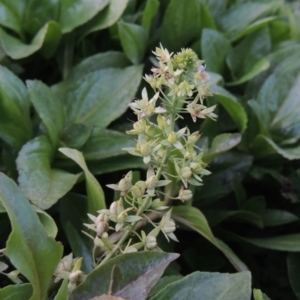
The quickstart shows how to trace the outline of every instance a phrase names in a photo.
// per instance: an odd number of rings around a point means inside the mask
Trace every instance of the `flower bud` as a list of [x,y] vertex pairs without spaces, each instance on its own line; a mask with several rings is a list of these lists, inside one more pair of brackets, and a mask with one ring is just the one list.
[[118,214],[117,213],[117,201],[116,201],[112,202],[112,204],[110,205],[110,209],[109,209],[111,214],[114,215]]
[[190,164],[190,168],[196,173],[200,173],[203,169],[203,166],[199,163],[193,162]]
[[141,145],[140,149],[140,153],[144,156],[149,156],[151,153],[151,149],[152,149],[150,145],[148,144],[150,143],[145,143]]
[[146,237],[146,248],[150,250],[151,250],[157,247],[157,244],[156,237],[155,237],[151,235],[150,235]]
[[155,175],[152,176],[148,178],[147,178],[146,182],[147,188],[151,188],[149,189],[155,188],[157,181],[157,179]]
[[202,135],[198,132],[200,131],[197,131],[188,136],[188,144],[193,144],[197,142],[201,136]]
[[166,120],[163,116],[159,114],[157,117],[157,121],[158,125],[161,130],[164,130],[166,126]]
[[177,198],[179,199],[183,202],[187,201],[191,199],[193,195],[191,191],[189,190],[185,190],[184,187],[181,187],[180,191],[179,192],[179,196]]
[[135,247],[129,246],[131,247],[126,248],[125,253],[130,253],[137,252],[137,249]]
[[168,140],[169,143],[172,144],[176,142],[177,136],[176,138],[176,134],[173,130],[169,135],[167,140]]
[[76,283],[78,281],[82,274],[82,271],[81,270],[77,270],[75,271],[70,273],[69,277],[69,281],[72,283]]
[[180,176],[185,179],[187,179],[191,177],[192,176],[192,172],[191,168],[186,166],[187,167],[183,167],[180,171]]
[[144,131],[146,126],[146,122],[145,119],[142,119],[138,121],[133,124],[133,126],[134,130],[138,133],[140,133]]
[[162,228],[162,229],[166,234],[173,233],[175,231],[176,227],[175,223],[174,221],[170,219],[171,220],[169,220],[166,222],[165,223]]
[[103,233],[107,231],[108,229],[108,223],[104,221],[99,222],[97,225],[96,223],[96,228],[97,236],[100,237],[104,234]]

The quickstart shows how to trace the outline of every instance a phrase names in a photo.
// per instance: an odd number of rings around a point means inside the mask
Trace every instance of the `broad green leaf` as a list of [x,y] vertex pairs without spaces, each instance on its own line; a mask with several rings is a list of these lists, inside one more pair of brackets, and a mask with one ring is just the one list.
[[227,82],[227,86],[232,86],[239,85],[248,81],[255,77],[261,73],[265,71],[270,68],[270,63],[265,59],[261,59],[254,65],[253,66],[249,72],[244,75],[239,79],[235,81],[228,83]]
[[87,206],[87,197],[82,195],[71,193],[69,193],[61,199],[60,203],[60,221],[74,255],[74,257],[83,257],[82,269],[86,274],[90,273],[93,269],[93,261],[91,252],[90,247],[93,242],[86,236],[82,232],[82,230],[86,231],[86,227],[82,224],[89,222],[87,215],[88,211]]
[[111,26],[117,22],[123,13],[129,1],[130,0],[110,0],[109,4],[104,10],[99,13],[91,20],[85,24],[80,28],[79,29],[79,33],[82,37],[92,32],[107,28]]
[[147,33],[143,27],[139,25],[124,22],[120,21],[118,24],[118,30],[121,44],[125,53],[128,58],[133,64],[138,65],[143,60],[146,49],[147,43]]
[[15,183],[3,174],[0,174],[0,201],[5,208],[10,218],[12,228],[12,232],[7,242],[6,253],[11,262],[28,280],[32,285],[33,293],[29,300],[38,300],[45,299],[52,276],[57,266],[62,255],[63,249],[62,245],[58,243],[52,238],[48,236],[38,218],[37,214],[32,208],[29,203]]
[[34,107],[46,128],[49,135],[51,141],[55,148],[56,144],[57,145],[60,133],[64,127],[64,118],[63,107],[62,103],[52,92],[49,87],[40,81],[27,81],[27,85],[30,99]]
[[157,0],[147,0],[146,6],[143,12],[142,23],[143,28],[145,29],[148,34],[150,30],[153,18],[157,15],[157,12],[159,8],[160,4],[161,3]]
[[299,217],[294,214],[287,211],[285,211],[277,209],[268,209],[264,212],[263,219],[264,225],[268,227],[275,226],[279,226],[285,224],[286,224],[300,220],[299,219]]
[[181,275],[168,275],[170,276],[165,276],[159,279],[159,280],[156,284],[151,290],[149,294],[149,296],[150,298],[156,294],[166,286],[171,283],[176,281],[184,277]]
[[87,166],[84,158],[82,154],[82,153],[75,149],[65,148],[59,148],[59,151],[74,161],[81,167],[84,172],[86,180],[86,185],[88,200],[88,212],[92,214],[95,214],[98,210],[106,208],[105,198],[104,193],[101,186],[97,180],[92,174],[89,170]]
[[212,13],[213,13],[204,2],[201,2],[201,22],[202,28],[205,28],[216,29],[217,27],[215,23],[215,19],[213,18]]
[[[233,188],[232,183],[235,179],[239,182],[243,179],[246,174],[251,166],[253,161],[253,157],[249,155],[244,154],[237,152],[229,151],[217,156],[211,164],[209,169],[212,173],[211,175],[204,178],[203,181],[204,185],[198,188],[194,197],[194,202],[199,202],[203,205],[210,203],[212,199],[217,199],[231,192]],[[211,186],[217,186],[219,189],[212,189]]]
[[107,263],[91,272],[83,283],[75,289],[73,293],[70,295],[69,300],[88,300],[92,297],[108,294],[110,279],[112,275],[113,277],[112,270],[117,265],[118,271],[118,277],[114,278],[114,284],[113,295],[128,299],[135,299],[144,300],[152,287],[154,286],[163,273],[165,269],[171,261],[175,260],[180,255],[173,253],[145,252],[140,252],[136,253],[131,253],[120,255],[108,261]]
[[224,36],[223,34],[215,30],[209,29],[204,29],[202,33],[201,41],[201,45],[202,59],[204,59],[208,70],[217,73],[222,74],[224,70],[225,66],[226,57],[227,53],[230,48],[230,44],[228,40]]
[[64,279],[54,299],[55,300],[67,300],[68,298],[68,279]]
[[98,126],[104,128],[127,110],[127,105],[134,97],[141,79],[142,66],[132,66],[124,69],[105,69],[91,73],[78,80],[77,82],[70,87],[65,96],[65,111],[68,117],[69,124],[78,123],[83,123],[87,125]]
[[18,17],[13,9],[9,4],[4,2],[5,1],[1,1],[0,4],[0,12],[1,10],[0,19],[0,24],[4,27],[8,28],[18,33],[19,35],[21,32],[21,28]]
[[239,35],[240,37],[242,32],[250,25],[254,22],[261,18],[265,17],[272,13],[279,8],[282,3],[280,0],[278,1],[272,1],[268,3],[254,2],[249,2],[245,3],[237,4],[232,7],[227,14],[226,14],[221,18],[220,23],[222,28],[226,33],[230,40],[235,40]]
[[82,149],[84,156],[87,161],[92,160],[98,160],[120,155],[125,154],[125,151],[121,149],[128,147],[133,147],[135,141],[131,137],[125,134],[116,131],[104,129],[98,127],[94,127],[91,136]]
[[287,261],[287,265],[289,280],[291,284],[293,290],[298,299],[300,299],[300,253],[289,253],[288,256]]
[[28,96],[27,90],[22,81],[10,71],[7,68],[0,66],[0,138],[13,147],[20,148],[31,136],[31,125],[29,109],[30,104]]
[[195,272],[183,278],[168,285],[150,300],[166,300],[164,299],[172,300],[179,299],[192,300],[196,299],[201,300],[250,300],[251,296],[251,273],[247,271],[234,274],[208,273],[209,272]]
[[37,211],[38,217],[49,237],[55,238],[58,232],[58,229],[55,222],[51,216],[44,211],[38,208],[35,208],[36,213]]
[[220,86],[214,85],[215,86],[211,87],[211,91],[216,99],[218,100],[228,113],[236,124],[240,132],[244,132],[247,126],[248,118],[244,108],[243,107],[238,101],[236,97]]
[[247,266],[243,261],[241,261],[239,257],[231,250],[229,246],[222,241],[218,239],[216,239],[218,243],[218,247],[232,264],[239,272],[249,270]]
[[62,29],[63,33],[71,32],[75,28],[86,23],[87,21],[91,20],[94,16],[105,8],[108,4],[110,0],[61,0],[60,7],[60,12],[59,23]]
[[300,251],[300,234],[291,234],[287,235],[273,237],[265,238],[241,238],[245,241],[255,245],[259,247],[264,248],[275,250],[283,251],[298,252]]
[[215,157],[233,148],[240,143],[241,139],[241,134],[237,133],[232,134],[228,134],[224,133],[226,134],[221,134],[215,137],[212,142],[211,147],[208,152],[206,152],[203,158],[203,159],[206,163],[210,163]]
[[184,1],[180,0],[171,0],[163,18],[163,22],[161,27],[160,38],[162,43],[164,47],[166,47],[171,51],[175,51],[179,50],[184,47],[195,38],[198,38],[201,30],[201,18],[198,17],[201,15],[201,1],[197,0],[190,0],[188,6]]
[[31,284],[26,283],[24,284],[16,285],[18,284],[13,285],[9,285],[1,289],[0,290],[0,299],[3,300],[21,300],[30,299],[31,296],[33,291],[32,286]]
[[266,294],[262,293],[262,291],[258,289],[253,289],[253,294],[254,300],[271,300]]
[[51,163],[54,154],[54,150],[49,140],[46,136],[39,136],[25,144],[19,153],[17,160],[17,165],[19,173],[18,182],[26,197],[36,206],[44,210],[50,208],[55,203],[73,187],[80,175],[81,174],[76,175],[65,172],[66,171],[51,168]]
[[44,52],[47,57],[51,56],[55,51],[61,37],[59,25],[55,21],[50,21],[41,28],[32,40],[30,44],[25,44],[20,40],[10,35],[0,28],[0,40],[3,47],[7,55],[14,59],[20,59],[29,56],[42,48],[44,43],[46,43],[52,48],[50,52],[48,47],[47,49],[44,48]]

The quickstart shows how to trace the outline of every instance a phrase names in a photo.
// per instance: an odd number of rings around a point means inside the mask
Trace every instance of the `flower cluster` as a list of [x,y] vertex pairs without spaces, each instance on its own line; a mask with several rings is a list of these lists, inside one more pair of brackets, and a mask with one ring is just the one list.
[[[142,157],[148,168],[145,180],[133,181],[132,171],[128,172],[118,183],[106,185],[110,188],[119,193],[119,199],[112,202],[110,208],[98,211],[98,216],[88,215],[93,223],[84,225],[96,234],[92,235],[86,234],[93,239],[95,248],[101,248],[98,252],[103,263],[114,255],[121,252],[133,252],[141,249],[155,251],[158,247],[156,237],[160,232],[168,239],[178,241],[174,233],[176,226],[171,216],[172,209],[170,205],[173,200],[187,201],[194,197],[188,185],[202,185],[202,176],[210,174],[202,160],[203,154],[202,150],[197,146],[197,142],[201,136],[199,132],[191,132],[187,127],[177,128],[175,121],[186,113],[190,114],[193,120],[209,118],[215,121],[217,117],[213,112],[216,106],[206,107],[203,102],[206,96],[210,96],[208,83],[209,77],[202,62],[191,49],[185,49],[174,55],[161,47],[156,49],[154,53],[158,61],[157,65],[152,69],[152,75],[145,75],[145,79],[155,92],[150,97],[145,87],[142,91],[142,99],[133,101],[129,106],[137,116],[137,120],[127,134],[137,136],[135,147],[122,149],[133,155]],[[143,231],[139,234],[135,229],[139,221],[146,221],[153,225],[153,230],[147,233]],[[123,237],[118,241],[111,241],[110,234],[114,231],[123,233]],[[160,222],[155,222],[148,217],[150,212],[161,216]],[[168,185],[172,185],[172,192],[168,191]],[[130,240],[124,245],[125,239]]]

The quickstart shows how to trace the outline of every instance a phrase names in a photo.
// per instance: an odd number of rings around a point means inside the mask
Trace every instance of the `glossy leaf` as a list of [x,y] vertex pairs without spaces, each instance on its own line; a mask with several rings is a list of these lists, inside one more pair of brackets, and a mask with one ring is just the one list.
[[88,212],[95,215],[98,210],[106,208],[105,198],[104,193],[101,186],[97,180],[88,169],[83,156],[82,153],[75,149],[65,148],[59,148],[59,151],[74,161],[81,167],[84,172],[86,180],[86,185],[88,200]]
[[21,80],[5,67],[0,66],[0,134],[0,138],[13,147],[19,148],[23,144],[30,139],[31,133],[31,123],[29,113],[29,108],[30,104],[26,88]]
[[207,65],[207,70],[217,73],[222,74],[225,67],[225,62],[227,53],[230,49],[230,45],[229,41],[225,38],[223,34],[215,30],[205,28],[202,33],[201,41],[201,45],[202,57],[205,61],[206,67]]
[[136,92],[140,82],[142,69],[141,66],[132,66],[124,69],[105,69],[91,73],[80,79],[73,85],[69,89],[65,97],[65,110],[68,117],[68,124],[79,123],[83,123],[87,125],[98,126],[104,128],[123,113],[127,110],[127,103],[131,102]]
[[104,129],[98,127],[94,127],[91,136],[82,149],[82,151],[86,160],[98,160],[121,155],[126,153],[121,149],[128,147],[134,147],[134,140],[129,136],[125,134],[116,131]]
[[62,29],[62,33],[66,33],[71,31],[75,28],[86,23],[87,21],[91,20],[94,16],[105,8],[108,4],[110,0],[61,0],[60,7],[60,14],[59,23]]
[[147,0],[146,6],[143,12],[142,23],[143,28],[145,29],[148,34],[150,30],[153,18],[156,16],[160,5],[160,2],[157,0]]
[[184,2],[180,0],[171,0],[166,11],[164,16],[160,34],[161,40],[163,46],[168,48],[169,51],[175,51],[179,50],[187,45],[194,38],[199,37],[199,33],[201,29],[201,20],[199,17],[201,14],[201,2],[198,0],[190,0],[188,5]]
[[300,283],[299,285],[300,279],[300,254],[298,253],[289,253],[288,256],[287,261],[287,265],[289,280],[291,284],[293,290],[298,299],[300,299]]
[[54,153],[54,151],[49,140],[46,136],[39,136],[25,144],[19,153],[17,160],[17,165],[19,174],[18,182],[26,197],[34,204],[38,207],[44,210],[50,208],[55,203],[73,187],[80,175],[81,174],[76,175],[68,173],[62,170],[51,168],[51,163]]
[[63,248],[60,243],[55,242],[55,240],[47,235],[35,212],[14,182],[4,175],[0,173],[0,201],[5,208],[10,218],[12,228],[12,232],[7,242],[6,253],[12,263],[29,281],[32,285],[33,293],[29,300],[36,300],[45,299],[50,281],[62,255]]
[[226,110],[236,124],[240,132],[244,132],[247,126],[248,118],[244,108],[243,107],[238,101],[236,97],[220,86],[215,85],[211,88],[211,92],[212,92],[214,96]]
[[241,139],[241,134],[237,133],[233,134],[228,134],[224,133],[226,134],[221,134],[215,137],[212,142],[211,146],[208,152],[206,152],[203,158],[203,159],[206,163],[210,163],[214,158],[220,154],[225,152],[233,148],[240,143]]
[[59,136],[64,127],[64,118],[63,107],[62,103],[52,92],[45,84],[40,81],[27,81],[27,85],[30,99],[34,106],[34,107],[43,123],[46,128],[52,143],[55,147],[57,145]]
[[14,285],[10,285],[0,289],[0,299],[5,300],[21,300],[30,299],[31,296],[33,291],[32,286],[31,284],[25,283],[27,284]]
[[137,300],[141,300],[146,299],[148,293],[161,276],[169,263],[178,257],[178,254],[172,253],[145,252],[134,253],[124,254],[110,260],[101,267],[97,268],[93,272],[89,274],[84,282],[73,291],[68,300],[87,300],[93,297],[105,294],[107,294],[109,288],[109,284],[113,267],[117,265],[120,275],[116,278],[114,278],[114,286],[113,295],[128,299]]
[[156,295],[150,299],[153,300],[162,300],[167,299],[171,300],[180,299],[193,300],[191,299],[208,300],[250,300],[251,296],[251,273],[246,271],[235,274],[207,273],[209,272],[195,272],[179,280],[168,285]]
[[82,26],[79,30],[79,32],[82,37],[92,32],[107,28],[111,26],[117,22],[123,13],[129,1],[130,0],[110,0],[110,2],[108,6],[102,11],[98,14],[93,19]]
[[145,30],[142,26],[134,24],[122,22],[120,21],[118,24],[118,28],[121,44],[126,55],[131,62],[136,65],[141,63],[145,53],[147,44],[147,34]]
[[49,43],[53,49],[49,53],[49,48],[45,50],[46,56],[52,56],[49,54],[52,54],[58,45],[60,38],[60,30],[59,26],[56,22],[52,21],[44,25],[38,32],[32,40],[30,44],[25,44],[20,40],[10,35],[0,28],[0,40],[3,47],[7,55],[14,59],[20,59],[29,56],[43,47],[43,44],[47,42],[49,47]]

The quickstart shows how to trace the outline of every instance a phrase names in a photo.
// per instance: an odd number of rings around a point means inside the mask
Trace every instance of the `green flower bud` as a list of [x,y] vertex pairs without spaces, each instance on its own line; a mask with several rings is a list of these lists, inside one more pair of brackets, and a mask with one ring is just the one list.
[[131,193],[134,199],[137,199],[142,197],[145,192],[146,187],[146,183],[143,181],[138,181],[131,189]]
[[157,117],[157,121],[158,125],[161,130],[164,130],[166,126],[166,120],[163,116],[159,114]]
[[171,220],[169,220],[163,225],[162,229],[166,234],[173,233],[175,231],[176,227],[175,223],[174,221],[170,219]]
[[194,144],[198,141],[201,136],[202,135],[198,132],[200,131],[197,131],[188,136],[188,144]]
[[186,166],[187,167],[183,167],[180,171],[180,176],[185,179],[187,179],[191,177],[192,176],[192,172],[191,168]]
[[144,156],[149,156],[151,153],[152,147],[148,144],[150,143],[144,143],[146,144],[142,144],[140,148],[140,153]]
[[150,235],[146,237],[146,248],[150,250],[151,250],[157,247],[157,244],[156,237],[155,237],[151,235]]
[[146,123],[145,119],[142,119],[138,121],[133,124],[133,126],[134,130],[138,133],[140,133],[144,131],[146,127]]
[[176,142],[177,136],[176,138],[176,134],[173,130],[169,135],[167,140],[168,140],[169,143],[172,144]]
[[203,169],[202,165],[199,163],[192,162],[190,165],[190,168],[196,173],[200,173]]

